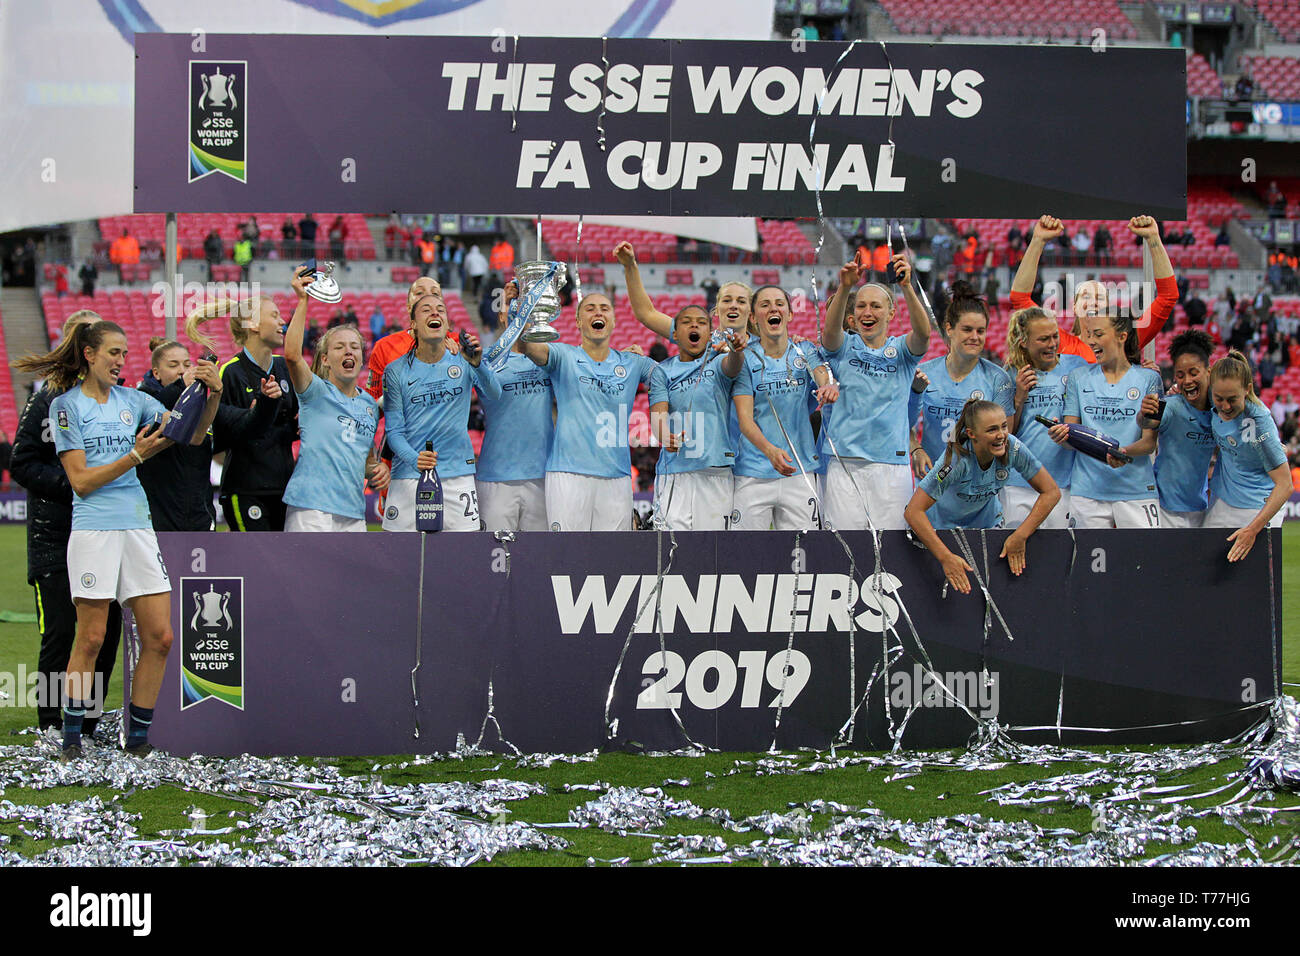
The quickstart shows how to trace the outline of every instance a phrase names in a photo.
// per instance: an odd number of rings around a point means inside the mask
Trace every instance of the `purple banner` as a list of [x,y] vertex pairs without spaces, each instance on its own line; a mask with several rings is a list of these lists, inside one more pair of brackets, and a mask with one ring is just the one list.
[[[593,214],[743,216],[1037,216],[1045,210],[1066,218],[1185,217],[1185,56],[1180,49],[1106,48],[1104,36],[1089,46],[818,42],[593,38],[208,35],[200,54],[191,35],[138,34],[135,45],[135,212],[245,212],[251,209],[321,209],[370,213],[421,206],[449,214]],[[1069,141],[1035,132],[1029,115],[1060,118]]]
[[[658,595],[663,647],[653,625],[660,544],[666,562],[670,543],[654,534],[522,534],[507,544],[485,534],[436,534],[427,538],[422,632],[417,635],[419,534],[160,534],[161,549],[174,577],[176,632],[205,628],[215,645],[216,689],[196,700],[180,653],[172,653],[156,711],[154,740],[178,753],[364,754],[444,751],[479,737],[490,712],[513,745],[531,752],[585,751],[603,745],[676,748],[691,739],[726,751],[828,745],[839,739],[859,748],[884,748],[907,713],[906,747],[961,746],[976,727],[971,714],[996,719],[1021,740],[1058,739],[1069,741],[1143,743],[1220,739],[1248,725],[1279,688],[1280,646],[1279,533],[1260,538],[1245,562],[1228,565],[1220,531],[1038,532],[1030,542],[1028,571],[1017,579],[997,557],[1006,532],[966,533],[999,610],[986,628],[983,598],[944,593],[940,565],[897,532],[883,535],[884,573],[876,578],[869,535],[845,533],[857,561],[852,580],[842,546],[828,534],[754,533],[681,533]],[[879,669],[884,642],[892,648],[887,674]]]

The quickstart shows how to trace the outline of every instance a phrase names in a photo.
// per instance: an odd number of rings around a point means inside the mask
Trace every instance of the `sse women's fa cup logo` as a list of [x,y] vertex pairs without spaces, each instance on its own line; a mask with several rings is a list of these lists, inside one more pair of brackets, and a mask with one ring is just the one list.
[[243,578],[204,578],[181,578],[181,599],[186,610],[182,618],[181,647],[181,709],[185,710],[211,697],[239,710],[244,710],[243,621]]
[[188,145],[190,183],[214,172],[223,173],[241,182],[247,182],[246,157],[247,61],[190,61]]

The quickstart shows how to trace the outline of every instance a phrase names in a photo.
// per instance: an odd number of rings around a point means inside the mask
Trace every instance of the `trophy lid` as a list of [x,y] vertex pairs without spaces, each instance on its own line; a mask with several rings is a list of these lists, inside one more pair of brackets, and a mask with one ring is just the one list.
[[317,268],[313,282],[306,287],[306,291],[309,296],[321,302],[328,304],[334,304],[341,301],[342,295],[337,280],[333,278],[335,263],[330,261],[324,263],[324,270]]

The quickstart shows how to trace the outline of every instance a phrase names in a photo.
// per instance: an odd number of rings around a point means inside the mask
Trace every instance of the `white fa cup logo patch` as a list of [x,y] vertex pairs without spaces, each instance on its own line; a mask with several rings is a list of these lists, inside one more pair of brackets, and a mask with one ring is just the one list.
[[617,365],[614,369],[614,375],[619,378],[625,378],[627,375],[627,369],[622,365]]
[[123,410],[120,414],[120,420],[125,424],[131,424],[133,421],[133,416],[131,412],[127,410]]
[[57,424],[62,429],[69,429],[69,419],[66,410],[60,409],[57,415]]
[[1137,400],[1140,394],[1138,387],[1132,387],[1126,392],[1126,397],[1130,400]]
[[96,583],[96,577],[93,573],[88,572],[81,574],[81,583],[83,587],[88,589],[94,587]]
[[453,379],[458,379],[462,373],[461,367],[453,365],[448,370],[448,376]]
[[252,505],[248,511],[248,516],[252,519],[256,520],[261,518],[263,513],[259,505]]
[[895,346],[888,346],[883,350],[882,354],[885,358],[892,359],[896,357],[898,352]]

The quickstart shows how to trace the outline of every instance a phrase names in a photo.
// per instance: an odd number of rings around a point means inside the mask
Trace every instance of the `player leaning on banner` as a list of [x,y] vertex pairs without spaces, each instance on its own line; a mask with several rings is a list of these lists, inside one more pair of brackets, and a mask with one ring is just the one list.
[[1174,371],[1175,386],[1162,402],[1160,396],[1150,395],[1144,399],[1142,414],[1149,419],[1158,421],[1158,447],[1153,465],[1160,505],[1160,528],[1202,527],[1208,505],[1208,477],[1215,446],[1212,419],[1209,361],[1215,347],[1213,339],[1204,331],[1192,329],[1175,336],[1169,351]]
[[393,476],[382,525],[388,531],[415,531],[416,491],[421,473],[437,469],[442,486],[444,506],[443,531],[476,531],[481,528],[475,481],[475,456],[467,431],[472,386],[482,395],[499,399],[502,387],[490,366],[482,362],[482,351],[478,338],[467,333],[465,355],[452,355],[446,348],[448,328],[446,309],[441,296],[430,294],[419,298],[411,310],[416,345],[403,357],[388,364],[384,374],[383,404],[387,442],[394,454]]
[[[48,378],[27,402],[19,421],[12,452],[11,473],[14,480],[27,491],[27,532],[28,582],[34,589],[40,637],[38,671],[42,679],[38,686],[37,719],[40,729],[62,727],[62,679],[75,641],[77,613],[72,597],[67,558],[73,515],[73,491],[56,450],[50,404],[62,391]],[[96,688],[106,689],[116,661],[121,632],[121,606],[112,600],[107,613],[105,636],[95,663]],[[98,314],[89,310],[80,310],[67,317],[61,339],[66,340],[77,325],[101,321]],[[84,734],[93,735],[104,700],[86,700],[87,712],[83,725]],[[15,368],[28,371],[32,357],[13,362]]]
[[1013,573],[1019,576],[1026,566],[1026,542],[1060,500],[1060,492],[1051,475],[1019,440],[1009,434],[1006,412],[999,404],[981,399],[969,399],[962,408],[943,457],[921,481],[905,511],[905,519],[942,566],[948,581],[962,594],[971,592],[967,572],[975,570],[961,557],[953,553],[942,542],[935,528],[997,528],[1004,524],[999,495],[1014,470],[1037,492],[1037,499],[1029,513],[1004,543],[999,557],[1005,557]]
[[[116,385],[127,354],[127,337],[117,325],[104,321],[76,326],[57,349],[26,364],[64,391],[51,404],[55,444],[74,493],[72,530],[68,546],[69,579],[77,613],[77,635],[67,667],[67,692],[62,759],[68,761],[80,757],[86,694],[90,691],[95,661],[103,643],[110,603],[115,598],[132,610],[141,642],[140,657],[132,677],[124,746],[129,753],[146,756],[151,748],[146,740],[172,639],[170,585],[150,520],[147,498],[133,469],[172,444],[155,424],[168,414],[161,404],[144,393]],[[202,362],[197,373],[210,390],[193,441],[202,442],[215,415],[222,389],[214,364]]]
[[[1081,356],[1060,354],[1061,331],[1054,316],[1035,306],[1013,312],[1007,331],[1007,371],[1015,383],[1010,430],[1041,463],[1060,488],[1061,500],[1043,522],[1042,528],[1064,529],[1069,527],[1070,493],[1075,455],[1073,448],[1056,444],[1038,417],[1058,422],[1063,414],[1068,377],[1087,364]],[[1003,514],[1006,523],[1017,525],[1023,522],[1038,499],[1038,492],[1014,469],[1001,493]]]
[[829,439],[822,446],[829,457],[826,464],[826,512],[832,527],[844,530],[903,529],[903,512],[914,487],[908,462],[909,423],[907,413],[915,370],[927,349],[931,330],[928,314],[912,284],[912,269],[905,255],[899,253],[891,263],[907,303],[910,326],[906,335],[889,336],[889,327],[896,307],[891,291],[878,283],[865,283],[853,298],[852,332],[845,332],[845,315],[850,294],[867,269],[855,259],[841,268],[838,288],[829,304],[822,339],[834,375],[844,385],[829,421],[822,419]]
[[285,357],[292,386],[298,397],[301,442],[298,462],[284,492],[286,531],[319,532],[365,532],[366,524],[365,484],[379,490],[389,485],[390,470],[376,455],[373,444],[379,417],[378,403],[358,385],[364,366],[364,345],[357,327],[345,324],[328,329],[319,341],[313,365],[306,364],[302,350],[307,303],[306,287],[315,279],[311,273],[295,272],[291,284],[298,301],[285,335]]
[[[545,490],[546,466],[554,436],[554,398],[550,377],[523,354],[523,342],[517,339],[496,376],[502,387],[499,397],[480,392],[479,399],[485,422],[484,437],[475,469],[479,508],[486,531],[544,531],[548,529]],[[513,280],[505,285],[500,310],[500,328],[507,327],[509,305],[518,295],[518,286]]]
[[1068,439],[1067,424],[1082,424],[1110,436],[1121,444],[1120,450],[1131,462],[1108,454],[1105,462],[1087,455],[1076,455],[1072,473],[1071,513],[1077,528],[1159,528],[1159,504],[1151,456],[1156,448],[1156,429],[1147,424],[1141,410],[1146,395],[1162,395],[1163,387],[1159,373],[1141,366],[1138,351],[1138,336],[1130,319],[1118,314],[1087,314],[1083,319],[1084,338],[1097,361],[1068,375],[1063,422],[1048,429],[1053,441],[1064,446]]
[[758,340],[743,351],[744,363],[732,391],[742,437],[736,462],[733,528],[740,530],[801,530],[819,527],[821,520],[816,478],[820,463],[809,417],[810,397],[819,405],[836,402],[840,391],[812,343],[792,343],[788,331],[792,312],[788,294],[780,287],[768,285],[754,292],[753,318],[758,331]]
[[[222,401],[244,411],[274,400],[274,414],[265,428],[252,429],[234,439],[226,452],[219,498],[228,527],[233,531],[284,531],[283,493],[294,468],[293,443],[298,440],[298,399],[289,386],[288,369],[284,359],[273,351],[284,346],[284,325],[279,308],[270,296],[260,296],[240,301],[222,299],[207,303],[190,314],[185,325],[188,338],[213,349],[212,341],[200,331],[203,325],[213,320],[227,321],[234,343],[242,348],[240,354],[222,364]],[[281,392],[279,399],[270,399],[272,380]]]
[[[1139,351],[1158,335],[1178,301],[1177,285],[1172,264],[1160,238],[1158,224],[1152,216],[1140,215],[1130,219],[1128,229],[1144,240],[1151,252],[1156,296],[1138,320],[1132,323]],[[1061,329],[1061,353],[1079,355],[1090,364],[1097,360],[1086,340],[1082,322],[1088,315],[1103,315],[1117,310],[1117,303],[1109,303],[1106,285],[1094,279],[1076,285],[1072,307],[1073,331]],[[1032,237],[1014,277],[1010,293],[1011,307],[1015,310],[1035,306],[1031,296],[1042,252],[1048,242],[1060,236],[1064,230],[1063,224],[1055,217],[1044,215],[1035,224]]]
[[1257,535],[1267,527],[1281,527],[1281,509],[1292,493],[1292,484],[1286,459],[1274,422],[1268,410],[1254,393],[1252,372],[1243,354],[1233,349],[1214,365],[1210,373],[1210,383],[1216,413],[1211,420],[1218,457],[1211,483],[1211,492],[1214,502],[1206,516],[1204,527],[1237,529],[1230,536],[1229,561],[1239,561],[1249,553]]
[[609,347],[615,324],[614,306],[606,295],[591,292],[581,299],[576,314],[582,345],[524,343],[524,355],[549,373],[557,404],[555,435],[547,465],[546,506],[551,531],[608,531],[631,530],[632,500],[630,447],[627,436],[627,424],[639,384],[648,383],[655,362],[642,355]]

